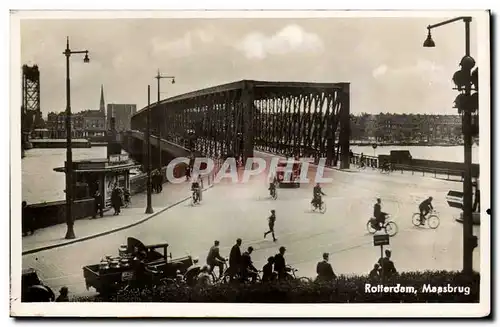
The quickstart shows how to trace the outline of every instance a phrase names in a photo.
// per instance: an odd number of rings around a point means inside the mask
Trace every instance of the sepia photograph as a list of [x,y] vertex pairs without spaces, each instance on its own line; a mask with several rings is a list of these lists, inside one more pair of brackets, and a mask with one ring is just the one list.
[[455,11],[15,11],[10,12],[11,225],[10,316],[229,317],[485,317],[491,311],[490,132],[490,12],[485,10]]

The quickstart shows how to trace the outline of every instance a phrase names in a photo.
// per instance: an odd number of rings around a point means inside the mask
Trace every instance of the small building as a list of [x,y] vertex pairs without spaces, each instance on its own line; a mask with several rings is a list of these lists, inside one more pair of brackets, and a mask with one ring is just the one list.
[[[109,206],[113,189],[118,188],[125,188],[130,189],[130,170],[141,167],[130,160],[128,154],[109,155],[109,158],[74,161],[72,166],[75,178],[73,192],[74,196],[73,200],[77,200],[92,197],[97,190],[103,195],[105,206]],[[65,167],[58,167],[53,170],[65,173]]]

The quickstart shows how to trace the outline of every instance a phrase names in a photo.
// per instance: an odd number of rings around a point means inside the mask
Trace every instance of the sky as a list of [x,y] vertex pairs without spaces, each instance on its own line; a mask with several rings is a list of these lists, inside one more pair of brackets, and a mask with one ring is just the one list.
[[[41,109],[44,116],[49,112],[65,110],[65,61],[63,53],[69,35],[71,50],[89,50],[90,63],[84,64],[81,55],[73,55],[71,59],[71,99],[73,112],[99,108],[100,86],[104,86],[105,103],[136,103],[138,110],[147,105],[147,85],[151,83],[151,102],[155,102],[157,97],[155,76],[158,69],[164,74],[176,76],[175,85],[162,79],[161,94],[163,98],[225,83],[246,79],[273,81],[332,82],[351,82],[351,114],[385,112],[400,113],[455,114],[457,110],[452,108],[456,94],[451,79],[464,52],[464,24],[459,22],[432,30],[436,48],[426,48],[422,46],[427,34],[426,26],[449,18],[406,18],[391,18],[203,19],[172,19],[40,20],[26,19],[21,22],[21,64],[38,64],[41,75]],[[477,54],[476,29],[473,21],[471,28],[472,38],[471,53],[474,58]]]

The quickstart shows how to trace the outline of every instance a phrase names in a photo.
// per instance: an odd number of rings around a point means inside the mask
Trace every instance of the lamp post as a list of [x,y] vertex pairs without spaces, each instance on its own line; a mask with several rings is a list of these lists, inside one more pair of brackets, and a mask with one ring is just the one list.
[[69,47],[69,37],[67,37],[67,43],[65,51],[63,53],[66,58],[66,115],[65,119],[66,135],[66,165],[65,169],[66,189],[65,195],[66,199],[66,218],[67,230],[65,239],[74,239],[75,237],[73,216],[72,213],[73,191],[72,143],[71,130],[71,118],[70,73],[70,58],[72,54],[85,54],[83,61],[89,63],[88,50],[76,51],[72,51]]
[[[469,107],[463,110],[463,123],[464,145],[464,170],[463,193],[463,272],[466,274],[472,274],[473,270],[473,250],[477,243],[477,238],[473,236],[472,221],[472,168],[472,113]],[[465,25],[465,57],[461,60],[462,69],[468,70],[465,66],[469,66],[473,60],[470,56],[470,29],[471,17],[463,16],[427,26],[428,34],[423,46],[426,47],[435,47],[435,43],[432,39],[431,32],[432,29],[458,21],[463,21]],[[468,82],[464,84],[464,94],[467,98],[471,96],[471,83]],[[472,63],[471,69],[474,65]]]
[[150,89],[150,85],[148,85],[148,102],[147,117],[146,136],[147,158],[147,205],[145,213],[147,214],[151,214],[154,212],[152,206],[152,200],[151,195],[152,191],[151,178],[151,151],[150,140],[151,134],[150,125],[151,118]]
[[[159,70],[158,70],[157,74],[155,77],[157,80],[157,106],[160,106],[160,80],[163,79],[171,79],[171,83],[175,85],[175,76],[166,76],[161,74]],[[158,139],[159,159],[159,164],[160,172],[161,174],[162,163],[162,159],[161,138],[161,119],[158,119]]]

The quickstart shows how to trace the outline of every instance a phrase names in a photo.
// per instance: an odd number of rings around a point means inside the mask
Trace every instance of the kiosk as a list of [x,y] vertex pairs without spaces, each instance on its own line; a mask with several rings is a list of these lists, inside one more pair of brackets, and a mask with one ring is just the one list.
[[[85,199],[93,196],[97,189],[103,196],[103,201],[106,207],[111,206],[111,193],[115,187],[130,189],[130,170],[141,167],[130,160],[128,154],[114,154],[105,159],[92,159],[76,161],[73,162],[74,181],[75,181],[73,194],[75,194],[74,200]],[[65,167],[58,167],[53,170],[65,173]]]

